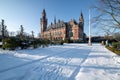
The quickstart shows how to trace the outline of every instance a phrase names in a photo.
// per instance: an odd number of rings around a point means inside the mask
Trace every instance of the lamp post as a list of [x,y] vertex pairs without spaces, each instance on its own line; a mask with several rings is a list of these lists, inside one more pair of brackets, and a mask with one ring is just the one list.
[[90,25],[91,27],[90,16],[90,8],[89,11],[89,38],[88,45],[91,46],[92,45],[91,40],[91,29]]

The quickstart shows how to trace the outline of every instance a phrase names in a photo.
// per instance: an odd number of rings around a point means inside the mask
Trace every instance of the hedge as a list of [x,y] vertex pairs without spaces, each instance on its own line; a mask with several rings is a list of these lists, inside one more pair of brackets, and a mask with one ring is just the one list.
[[113,42],[112,45],[113,48],[120,49],[120,42]]
[[6,38],[2,40],[3,43],[2,48],[5,49],[14,50],[19,44],[18,38],[17,40],[15,37],[10,37],[12,38]]
[[106,46],[107,49],[117,54],[118,55],[120,55],[120,50],[118,50],[113,47]]

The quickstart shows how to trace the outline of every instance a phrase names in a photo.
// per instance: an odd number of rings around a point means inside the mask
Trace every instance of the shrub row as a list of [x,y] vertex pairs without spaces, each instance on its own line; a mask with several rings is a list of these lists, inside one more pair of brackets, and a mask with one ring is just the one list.
[[42,45],[47,46],[50,42],[50,41],[46,39],[47,40],[33,39],[22,39],[14,37],[8,37],[10,38],[5,38],[1,41],[3,42],[2,48],[4,49],[15,50],[16,48],[25,49],[30,47],[37,48],[37,47]]
[[116,49],[120,49],[120,42],[113,42],[112,45],[112,47]]
[[39,46],[40,46],[44,47],[49,45],[49,44],[53,45],[51,44],[55,45],[58,44],[59,45],[63,45],[63,43],[74,43],[72,42],[80,43],[80,41],[73,41],[68,39],[59,41],[53,41],[53,42],[48,39],[43,39],[45,40],[39,39],[35,39],[31,38],[33,39],[29,38],[23,38],[25,39],[21,38],[23,39],[16,37],[8,37],[10,38],[5,38],[1,41],[3,42],[2,48],[4,49],[15,50],[16,48],[25,49],[30,47],[37,48]]
[[117,49],[113,47],[106,46],[106,48],[115,53],[118,55],[120,55],[120,50]]
[[20,41],[16,38],[13,37],[9,38],[4,38],[2,41],[3,43],[2,48],[5,49],[14,50],[20,43]]

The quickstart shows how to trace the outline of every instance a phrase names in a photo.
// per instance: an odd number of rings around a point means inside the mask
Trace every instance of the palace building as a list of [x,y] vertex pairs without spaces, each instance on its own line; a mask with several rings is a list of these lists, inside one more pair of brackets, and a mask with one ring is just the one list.
[[41,36],[40,34],[41,39],[48,39],[54,41],[59,41],[68,39],[71,40],[76,41],[80,41],[84,40],[84,20],[82,12],[81,12],[79,20],[79,22],[74,21],[76,20],[71,20],[68,22],[66,22],[59,20],[56,22],[56,18],[54,18],[54,23],[51,23],[51,24],[47,26],[48,20],[46,16],[46,13],[45,8],[42,13],[42,18],[40,19],[41,29]]

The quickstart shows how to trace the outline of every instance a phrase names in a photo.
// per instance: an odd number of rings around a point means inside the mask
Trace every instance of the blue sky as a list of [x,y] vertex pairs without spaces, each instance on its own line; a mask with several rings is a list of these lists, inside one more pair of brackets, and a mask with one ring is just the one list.
[[[56,16],[56,20],[60,19],[66,22],[70,21],[72,19],[76,19],[74,20],[78,21],[80,16],[81,11],[82,11],[84,18],[85,22],[84,29],[85,29],[84,31],[87,35],[88,33],[88,11],[89,7],[94,5],[96,4],[98,0],[0,0],[0,19],[4,19],[5,20],[5,24],[9,27],[6,28],[10,31],[18,31],[20,29],[20,25],[23,25],[25,32],[30,33],[32,32],[30,31],[34,31],[37,36],[40,31],[40,19],[42,14],[41,14],[44,8],[46,10],[48,21],[48,25],[52,22],[54,21],[54,16]],[[96,12],[91,11],[91,17],[93,17],[96,13]],[[92,35],[96,35],[96,31],[95,28],[92,32]]]

